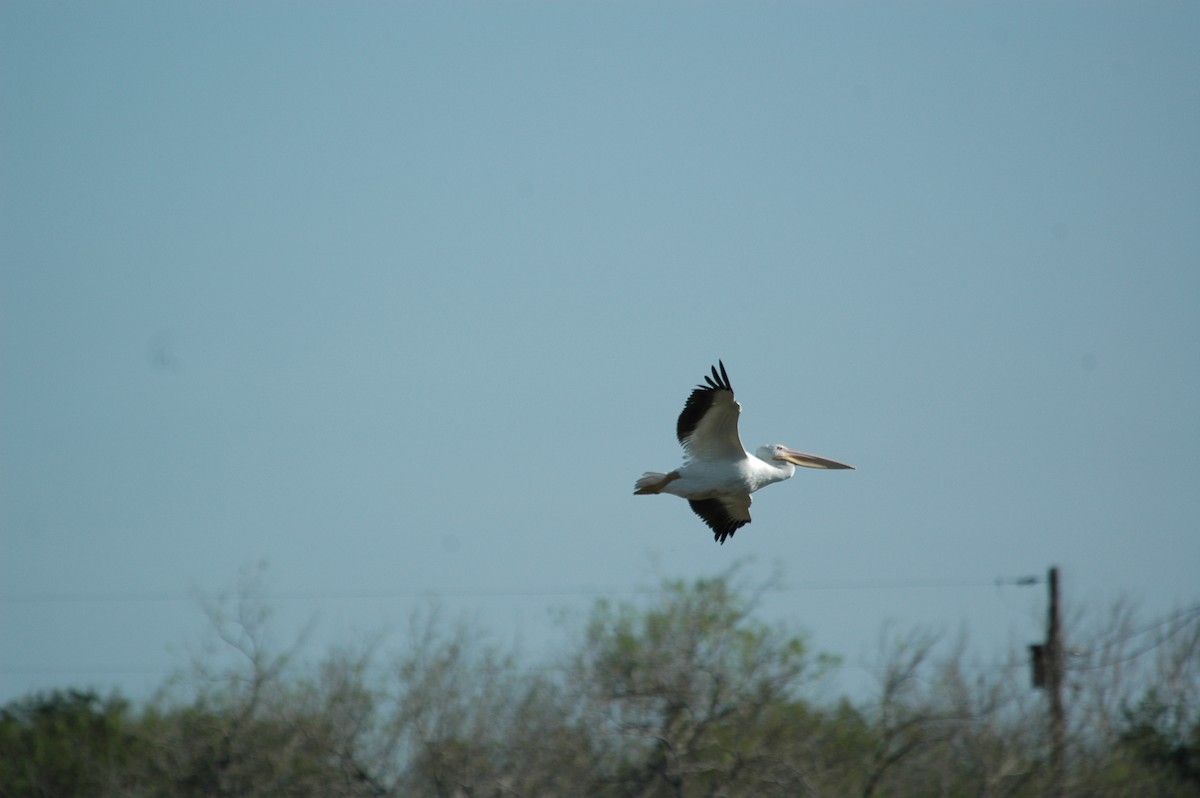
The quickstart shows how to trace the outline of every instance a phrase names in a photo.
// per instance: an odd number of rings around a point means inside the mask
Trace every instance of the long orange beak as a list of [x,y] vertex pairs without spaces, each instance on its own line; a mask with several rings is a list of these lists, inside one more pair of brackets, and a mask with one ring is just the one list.
[[854,470],[854,466],[846,464],[816,455],[796,451],[788,449],[782,455],[777,455],[775,459],[784,460],[798,466],[822,469],[847,469]]

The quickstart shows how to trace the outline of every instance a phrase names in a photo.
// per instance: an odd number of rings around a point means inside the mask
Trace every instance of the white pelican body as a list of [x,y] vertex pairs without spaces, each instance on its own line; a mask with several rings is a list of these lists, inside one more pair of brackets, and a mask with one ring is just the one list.
[[695,513],[713,530],[715,540],[723,544],[736,530],[750,522],[751,493],[767,485],[791,478],[797,466],[826,469],[853,469],[848,465],[818,456],[795,451],[779,444],[760,447],[755,454],[748,453],[742,445],[738,431],[740,405],[735,399],[723,362],[719,361],[720,372],[714,366],[704,385],[700,385],[691,393],[677,422],[677,437],[685,451],[684,465],[668,473],[647,472],[637,481],[634,492],[638,495],[666,493],[687,499]]

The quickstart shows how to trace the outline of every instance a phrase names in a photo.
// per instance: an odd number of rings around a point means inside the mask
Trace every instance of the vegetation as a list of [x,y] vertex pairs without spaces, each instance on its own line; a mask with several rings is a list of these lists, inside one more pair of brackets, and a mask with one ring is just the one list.
[[[1056,789],[1049,767],[1045,697],[1032,689],[1024,660],[975,671],[965,665],[964,649],[922,632],[888,635],[876,693],[866,702],[826,698],[823,688],[836,661],[812,651],[802,635],[755,619],[753,595],[731,577],[667,583],[652,607],[598,601],[566,662],[533,669],[488,645],[468,628],[446,626],[433,614],[415,618],[403,654],[382,656],[375,645],[331,652],[303,677],[291,665],[295,652],[275,652],[266,643],[267,613],[252,595],[243,595],[230,612],[211,608],[214,627],[236,662],[222,669],[200,669],[144,708],[89,692],[67,691],[26,697],[0,710],[0,796],[426,796],[441,798],[520,796],[675,797],[728,796],[1044,796]],[[1067,771],[1061,792],[1071,796],[1194,796],[1200,793],[1200,612],[1190,610],[1143,629],[1119,606],[1071,661]]]

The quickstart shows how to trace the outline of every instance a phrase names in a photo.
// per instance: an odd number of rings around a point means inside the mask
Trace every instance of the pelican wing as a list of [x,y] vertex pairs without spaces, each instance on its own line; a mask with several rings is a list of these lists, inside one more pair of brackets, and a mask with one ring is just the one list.
[[737,530],[751,521],[749,510],[751,503],[750,494],[727,495],[716,498],[689,501],[691,508],[714,532],[714,539],[721,544]]
[[677,436],[689,459],[711,462],[736,460],[745,457],[745,451],[738,432],[738,422],[741,407],[736,400],[723,363],[719,361],[720,372],[713,366],[711,376],[705,376],[706,383],[697,386],[689,396],[677,421]]

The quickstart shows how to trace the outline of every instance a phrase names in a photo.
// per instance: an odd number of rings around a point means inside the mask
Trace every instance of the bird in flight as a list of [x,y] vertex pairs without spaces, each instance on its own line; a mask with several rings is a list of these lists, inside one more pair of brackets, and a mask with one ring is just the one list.
[[751,493],[765,486],[791,478],[797,466],[824,469],[853,469],[853,466],[815,455],[795,451],[781,444],[762,445],[753,455],[744,448],[737,430],[741,407],[736,400],[723,362],[719,361],[704,381],[691,392],[677,421],[677,437],[684,450],[684,464],[668,473],[646,472],[635,484],[635,495],[667,493],[687,499],[692,509],[714,532],[714,539],[722,544],[740,528],[750,522]]

